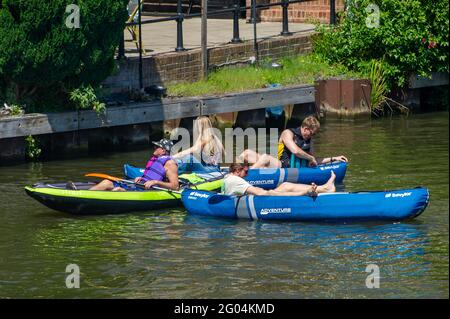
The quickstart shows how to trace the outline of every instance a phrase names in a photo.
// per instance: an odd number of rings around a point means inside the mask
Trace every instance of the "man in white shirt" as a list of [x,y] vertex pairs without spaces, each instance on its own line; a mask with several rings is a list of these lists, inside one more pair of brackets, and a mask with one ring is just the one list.
[[253,186],[243,179],[248,173],[249,163],[235,163],[230,166],[230,172],[224,179],[222,191],[225,195],[233,195],[237,196],[248,195],[258,195],[281,196],[301,196],[306,195],[311,196],[315,196],[320,193],[326,193],[335,192],[335,184],[334,186],[335,175],[333,171],[329,180],[323,185],[318,186],[313,183],[310,185],[302,184],[298,184],[287,182],[283,183],[273,190],[265,190],[261,188]]

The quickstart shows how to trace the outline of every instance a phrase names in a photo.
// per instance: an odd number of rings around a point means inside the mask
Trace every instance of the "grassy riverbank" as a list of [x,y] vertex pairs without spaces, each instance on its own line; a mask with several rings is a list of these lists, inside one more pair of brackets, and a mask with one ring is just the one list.
[[202,80],[197,82],[189,83],[169,84],[167,87],[169,96],[177,97],[184,96],[189,96],[210,95],[244,91],[254,89],[264,88],[271,84],[291,85],[298,84],[312,84],[316,78],[328,78],[333,77],[346,78],[354,78],[361,77],[361,75],[348,69],[342,65],[337,64],[331,65],[325,62],[313,54],[309,54],[288,58],[284,58],[279,61],[283,68],[271,68],[269,63],[262,62],[260,66],[250,65],[242,68],[232,67],[223,68],[210,74],[207,80]]

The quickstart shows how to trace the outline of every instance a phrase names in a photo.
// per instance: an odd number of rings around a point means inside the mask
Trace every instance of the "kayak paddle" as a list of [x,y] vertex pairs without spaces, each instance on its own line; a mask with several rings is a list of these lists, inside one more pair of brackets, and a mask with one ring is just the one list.
[[[145,188],[145,185],[141,183],[137,183],[133,181],[120,178],[105,174],[97,173],[88,173],[90,174],[85,174],[85,176],[90,177],[96,177],[106,179],[113,181],[123,182],[131,184],[134,184],[140,187]],[[154,189],[171,192],[179,194],[181,194],[181,192],[179,191],[172,190],[156,186],[152,186],[153,190]]]

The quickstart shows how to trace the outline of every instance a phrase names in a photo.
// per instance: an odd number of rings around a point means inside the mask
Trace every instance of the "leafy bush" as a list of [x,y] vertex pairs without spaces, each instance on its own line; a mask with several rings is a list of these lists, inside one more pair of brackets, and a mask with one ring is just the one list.
[[33,136],[29,135],[29,136],[25,138],[26,144],[26,157],[31,160],[37,160],[40,156],[42,151],[40,147],[39,146],[39,142]]
[[[426,1],[422,0],[353,0],[348,2],[348,9],[340,18],[340,24],[335,28],[328,26],[318,26],[319,35],[314,40],[314,51],[331,63],[341,63],[354,70],[363,70],[368,61],[375,60],[382,61],[384,76],[385,74],[388,87],[403,87],[412,73],[424,76],[429,76],[431,72],[449,72],[449,65],[449,36],[448,32],[449,24],[449,5],[447,0]],[[372,4],[376,4],[379,8],[380,17],[378,26],[367,24],[374,12],[370,10]]]
[[24,112],[22,108],[21,107],[21,106],[13,104],[13,105],[9,106],[11,107],[11,115],[14,116],[22,115]]
[[98,114],[105,113],[106,107],[104,103],[99,102],[96,94],[91,85],[87,87],[83,87],[73,90],[70,94],[70,99],[75,105],[77,109],[93,109]]
[[80,0],[76,2],[80,9],[80,23],[79,28],[69,28],[66,23],[72,13],[70,10],[66,13],[67,6],[75,2],[71,0],[0,0],[0,98],[11,104],[15,103],[33,105],[52,97],[63,105],[67,100],[68,92],[81,86],[96,86],[108,76],[115,66],[114,55],[122,33],[127,16],[127,7],[128,0]]

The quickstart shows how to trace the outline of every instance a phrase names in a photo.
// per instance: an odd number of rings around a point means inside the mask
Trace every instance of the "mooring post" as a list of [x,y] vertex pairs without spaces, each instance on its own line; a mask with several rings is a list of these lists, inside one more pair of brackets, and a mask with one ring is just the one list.
[[289,33],[288,18],[288,13],[289,1],[287,0],[283,0],[282,5],[282,30],[281,35],[284,36],[289,36],[293,34],[290,31]]
[[335,25],[336,23],[335,0],[330,0],[330,24]]
[[183,28],[182,24],[184,19],[184,16],[182,10],[182,0],[178,0],[177,3],[177,46],[175,50],[176,52],[184,51],[186,50],[183,45]]
[[233,26],[233,37],[231,41],[233,43],[240,43],[243,41],[240,39],[239,30],[239,25],[240,7],[239,0],[235,0],[234,3],[234,7]]

